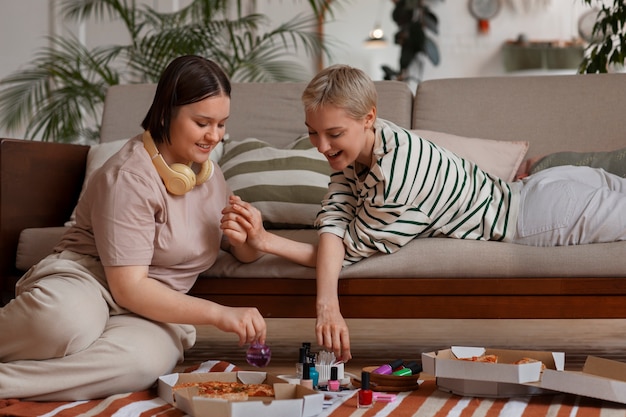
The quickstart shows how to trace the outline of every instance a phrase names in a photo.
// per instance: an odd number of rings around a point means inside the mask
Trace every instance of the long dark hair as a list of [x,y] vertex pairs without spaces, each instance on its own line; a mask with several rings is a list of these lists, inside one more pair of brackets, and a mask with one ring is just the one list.
[[176,107],[197,102],[209,97],[224,95],[230,98],[231,92],[231,84],[226,74],[216,63],[208,59],[194,55],[186,55],[174,59],[163,72],[159,81],[152,104],[142,123],[143,129],[149,131],[156,143],[170,142],[170,124],[173,111]]

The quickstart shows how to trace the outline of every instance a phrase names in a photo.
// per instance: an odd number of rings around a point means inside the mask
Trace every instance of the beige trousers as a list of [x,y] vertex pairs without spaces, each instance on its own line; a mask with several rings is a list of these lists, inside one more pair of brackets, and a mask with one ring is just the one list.
[[128,312],[116,304],[108,290],[102,266],[95,258],[70,252],[65,252],[47,257],[25,274],[16,285],[16,297],[0,310],[0,398],[16,398],[32,400],[61,401],[102,398],[113,394],[147,389],[162,375],[170,372],[183,357],[183,352],[195,344],[195,330],[193,326],[154,322]]

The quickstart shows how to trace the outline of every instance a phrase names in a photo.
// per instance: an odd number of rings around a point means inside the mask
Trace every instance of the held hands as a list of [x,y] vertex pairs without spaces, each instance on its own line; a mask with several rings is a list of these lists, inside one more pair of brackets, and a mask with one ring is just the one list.
[[262,217],[260,211],[248,203],[243,201],[240,197],[232,195],[229,199],[230,205],[222,210],[221,228],[224,234],[233,246],[240,246],[246,243],[251,247],[257,250],[264,251],[263,246],[265,239],[266,232],[263,226]]
[[349,331],[346,323],[340,312],[338,307],[318,306],[316,329],[317,342],[320,346],[324,346],[328,350],[332,350],[337,358],[337,359],[347,363],[351,358]]

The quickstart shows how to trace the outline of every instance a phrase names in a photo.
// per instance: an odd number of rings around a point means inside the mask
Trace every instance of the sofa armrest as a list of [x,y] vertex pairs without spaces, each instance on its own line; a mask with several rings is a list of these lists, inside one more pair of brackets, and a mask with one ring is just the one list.
[[89,146],[13,139],[0,139],[0,254],[0,289],[7,291],[13,283],[8,281],[18,273],[15,266],[16,252],[20,232],[26,228],[37,227],[60,226],[68,220],[80,194],[83,182]]

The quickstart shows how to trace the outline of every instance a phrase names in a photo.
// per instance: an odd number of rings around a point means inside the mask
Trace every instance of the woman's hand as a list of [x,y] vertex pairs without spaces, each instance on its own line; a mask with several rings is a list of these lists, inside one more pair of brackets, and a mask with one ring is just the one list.
[[345,321],[339,310],[338,303],[335,307],[323,306],[318,305],[317,312],[316,331],[317,341],[320,346],[324,346],[328,350],[332,350],[339,361],[348,362],[351,358],[349,330]]
[[237,197],[231,196],[229,200],[229,205],[222,210],[222,216],[220,224],[220,227],[224,234],[228,239],[229,243],[234,246],[240,246],[246,243],[248,235],[246,228],[244,224],[247,221],[238,214],[234,205]]
[[231,196],[229,199],[229,205],[222,210],[221,228],[224,234],[233,246],[239,246],[245,243],[255,250],[264,251],[266,238],[267,233],[263,226],[262,216],[259,210],[250,204],[242,200],[237,196]]
[[222,249],[229,251],[241,262],[253,262],[263,255],[264,251],[259,244],[261,238],[259,236],[268,235],[263,227],[261,214],[258,210],[248,203],[244,202],[237,196],[229,196],[229,205],[222,210],[222,216],[220,227],[225,237],[222,242]]
[[239,338],[239,345],[249,344],[256,341],[264,345],[266,338],[266,323],[258,309],[251,307],[230,307],[224,306],[224,310],[220,315],[216,322],[216,327],[223,331],[237,334]]

